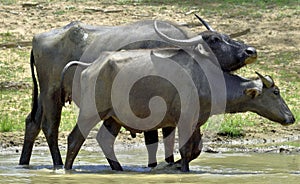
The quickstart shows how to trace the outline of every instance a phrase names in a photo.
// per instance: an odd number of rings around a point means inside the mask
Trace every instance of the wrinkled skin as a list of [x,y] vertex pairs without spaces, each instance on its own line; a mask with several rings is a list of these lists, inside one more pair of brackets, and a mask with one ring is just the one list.
[[[153,21],[146,21],[144,22],[139,22],[126,26],[118,26],[114,27],[106,26],[100,26],[98,27],[86,25],[78,22],[74,22],[62,28],[45,33],[40,34],[35,36],[33,40],[33,45],[31,59],[32,72],[33,80],[36,80],[33,71],[33,66],[35,65],[37,73],[40,90],[40,94],[38,94],[37,83],[34,83],[33,106],[32,110],[26,119],[26,125],[24,141],[22,152],[19,163],[21,165],[25,165],[29,164],[33,146],[35,140],[41,129],[44,133],[51,152],[54,166],[63,165],[58,146],[58,131],[62,109],[59,84],[61,72],[63,68],[68,62],[82,58],[83,53],[89,53],[88,48],[94,49],[97,48],[98,53],[105,50],[119,50],[119,40],[123,40],[126,49],[147,48],[165,47],[169,45],[162,41],[148,42],[141,42],[132,44],[132,39],[138,37],[142,40],[147,40],[151,39],[160,40],[153,29]],[[255,60],[257,52],[249,53],[249,51],[255,49],[244,44],[240,49],[233,51],[234,47],[219,52],[231,52],[217,56],[220,60],[221,65],[224,70],[229,71],[236,69],[247,64],[246,59],[251,58]],[[180,38],[187,38],[186,32],[173,26],[163,29],[165,33],[173,37]],[[208,41],[213,36],[222,37],[222,34],[215,32],[202,32],[203,38]],[[72,86],[73,74],[69,74],[66,78],[67,85],[66,90],[70,93]],[[214,44],[211,49],[218,50],[217,46],[218,44],[220,49],[224,48],[222,40],[215,40]],[[135,25],[141,29],[140,34],[133,34],[129,31],[135,30]],[[99,55],[90,55],[86,62],[91,61]],[[237,55],[242,56],[239,58],[228,58],[223,56],[230,56]],[[151,139],[151,132],[146,135],[146,139]],[[173,162],[173,158],[167,158],[168,162]],[[102,44],[109,40],[110,45]],[[163,130],[167,135],[168,130]],[[127,47],[125,43],[131,43]],[[96,47],[92,44],[96,44]]]

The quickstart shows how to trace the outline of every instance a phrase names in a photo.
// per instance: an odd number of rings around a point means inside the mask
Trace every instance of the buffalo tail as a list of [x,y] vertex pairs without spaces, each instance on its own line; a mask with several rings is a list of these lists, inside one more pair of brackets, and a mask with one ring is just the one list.
[[34,67],[35,60],[34,59],[33,50],[31,50],[30,62],[31,74],[33,83],[32,98],[32,105],[31,114],[31,118],[33,121],[36,114],[38,107],[38,86],[37,81],[35,76]]

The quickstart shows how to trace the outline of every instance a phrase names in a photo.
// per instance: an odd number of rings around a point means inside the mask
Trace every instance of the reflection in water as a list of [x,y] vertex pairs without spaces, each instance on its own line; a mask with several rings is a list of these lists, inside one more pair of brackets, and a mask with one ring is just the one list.
[[300,155],[296,154],[246,153],[209,154],[205,153],[191,163],[191,172],[186,174],[178,171],[175,166],[169,166],[163,162],[163,152],[158,153],[161,163],[154,169],[146,168],[147,155],[143,147],[140,152],[139,149],[129,149],[116,154],[124,168],[125,172],[118,172],[112,171],[102,153],[96,152],[81,151],[74,164],[74,169],[66,172],[63,168],[53,169],[50,154],[46,151],[35,151],[32,157],[31,165],[26,167],[18,166],[19,154],[6,153],[0,155],[0,183],[90,183],[88,182],[96,183],[132,183],[130,184],[145,182],[170,183],[237,183],[295,183],[299,183],[300,177]]

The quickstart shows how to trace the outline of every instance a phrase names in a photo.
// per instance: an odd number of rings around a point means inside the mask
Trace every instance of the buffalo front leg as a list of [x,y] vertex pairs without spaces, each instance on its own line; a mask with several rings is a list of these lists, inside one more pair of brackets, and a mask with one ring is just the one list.
[[153,131],[148,131],[144,132],[144,137],[147,150],[148,154],[148,167],[155,167],[157,166],[157,162],[156,155],[158,147],[158,131],[156,130],[151,130]]
[[88,117],[87,118],[81,115],[86,113],[81,113],[82,108],[80,111],[76,125],[71,132],[68,137],[68,146],[65,164],[64,168],[67,170],[72,169],[73,164],[76,157],[77,156],[80,149],[87,137],[92,128],[96,125],[99,121],[100,120],[98,116]]
[[77,124],[76,125],[73,129],[71,133],[69,134],[68,139],[68,147],[67,152],[66,159],[64,167],[67,170],[72,169],[73,164],[76,157],[81,147],[85,140],[85,138],[82,134]]
[[118,134],[121,128],[121,126],[112,118],[108,118],[110,119],[105,120],[99,130],[97,136],[97,140],[99,145],[103,151],[106,158],[109,163],[112,170],[123,171],[122,167],[121,166],[116,157],[114,150],[114,144],[116,137]]
[[26,125],[25,130],[24,141],[21,156],[19,162],[20,165],[29,165],[30,160],[35,140],[39,133],[41,129],[41,123],[42,111],[42,107],[39,100],[38,107],[37,112],[36,112],[34,117],[32,117],[32,112],[28,115],[25,121],[26,121]]
[[[156,130],[152,130],[154,131],[150,131],[144,132],[144,135],[146,146],[148,153],[148,167],[155,167],[157,166],[157,162],[156,155],[158,147],[158,131]],[[174,158],[173,154],[175,139],[175,128],[173,127],[164,127],[166,128],[162,128],[163,138],[164,145],[165,151],[165,161],[168,163],[173,164],[174,162]]]

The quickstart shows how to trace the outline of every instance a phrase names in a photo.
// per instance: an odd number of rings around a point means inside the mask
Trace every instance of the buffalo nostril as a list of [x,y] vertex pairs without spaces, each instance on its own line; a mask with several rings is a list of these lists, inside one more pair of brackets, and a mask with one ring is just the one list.
[[257,55],[256,49],[252,47],[248,47],[245,51],[247,55],[256,57]]
[[291,120],[292,123],[296,122],[295,121],[294,115]]
[[286,123],[289,124],[293,124],[295,121],[295,119],[293,115],[292,117],[287,120]]

